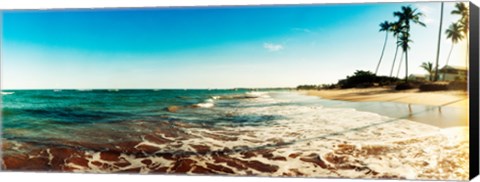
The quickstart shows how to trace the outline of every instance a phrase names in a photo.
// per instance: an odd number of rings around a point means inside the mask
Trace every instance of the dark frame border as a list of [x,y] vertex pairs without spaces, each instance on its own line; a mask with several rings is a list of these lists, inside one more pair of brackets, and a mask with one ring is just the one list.
[[[479,47],[479,26],[480,22],[479,7],[469,1],[469,8],[470,12],[469,16],[470,22],[470,28],[469,32],[470,36],[469,43],[470,47],[469,52],[469,67],[470,69],[468,73],[469,80],[468,82],[469,86],[468,91],[469,89],[469,139],[470,143],[469,150],[469,172],[470,170],[469,179],[471,180],[479,175],[480,169],[480,128],[479,121],[480,123],[479,94],[479,85],[480,81],[479,74],[480,74],[479,55],[480,50]],[[184,6],[162,7],[121,7],[95,8],[103,10],[114,9],[133,9],[156,8],[163,8],[167,9],[174,8],[183,8],[198,7],[202,8],[217,7],[226,7],[260,6],[257,4],[255,5],[216,5]],[[83,10],[88,8],[55,8],[51,9],[26,9],[4,10],[0,10],[0,51],[1,53],[2,13],[6,11],[53,10],[53,11],[64,10]],[[313,4],[262,4],[261,6],[297,6],[322,5],[335,5],[338,3],[315,3]],[[354,4],[386,3],[399,3],[397,2],[385,2],[377,1],[379,2],[359,3],[344,3],[349,5]],[[1,115],[0,113],[0,137],[1,135]],[[428,2],[443,2],[441,1],[425,1]],[[2,151],[0,148],[0,156],[2,156]],[[411,1],[411,3],[416,3],[415,1]],[[0,64],[2,61],[0,55]],[[0,139],[0,146],[2,141]],[[1,104],[1,98],[0,100],[0,106]],[[0,163],[2,159],[0,158]]]
[[479,31],[479,7],[471,2],[469,3],[470,11],[470,30],[469,32],[470,36],[469,45],[470,43],[469,58],[469,95],[470,99],[469,106],[469,124],[470,126],[469,131],[470,143],[469,150],[470,174],[469,179],[471,180],[476,177],[479,173],[479,154],[479,135],[480,131],[479,124],[479,81]]

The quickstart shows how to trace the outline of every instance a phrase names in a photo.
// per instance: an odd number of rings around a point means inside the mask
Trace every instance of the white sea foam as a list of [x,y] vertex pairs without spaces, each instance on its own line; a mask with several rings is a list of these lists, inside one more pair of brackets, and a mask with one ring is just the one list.
[[269,97],[268,92],[262,92],[253,91],[245,93],[245,96],[249,98],[257,98],[262,97],[266,98],[264,97]]
[[205,100],[205,102],[196,104],[195,105],[195,106],[203,108],[209,108],[214,107],[214,100],[212,99],[209,99]]
[[14,94],[14,92],[1,92],[1,95],[9,95]]
[[[264,172],[252,170],[242,170],[233,168],[224,163],[214,163],[234,170],[235,174],[244,175],[262,175],[269,176],[298,175],[297,171],[305,176],[318,177],[375,178],[384,176],[394,178],[423,179],[464,180],[468,178],[468,128],[464,127],[441,129],[437,127],[402,119],[396,119],[369,112],[363,112],[347,108],[328,108],[320,105],[298,104],[288,104],[302,99],[306,96],[275,97],[271,93],[272,97],[262,96],[250,99],[244,99],[241,105],[254,107],[239,107],[234,109],[218,107],[216,109],[234,116],[249,116],[253,115],[280,116],[273,125],[222,126],[221,129],[201,128],[180,128],[184,133],[193,136],[182,140],[164,135],[162,137],[175,142],[171,143],[159,144],[146,140],[138,145],[146,145],[158,148],[160,152],[189,151],[195,151],[191,144],[208,146],[212,151],[245,147],[254,148],[268,146],[275,149],[269,154],[282,157],[286,160],[271,160],[261,155],[256,155],[250,158],[246,158],[239,152],[228,154],[230,158],[245,160],[254,160],[279,167],[275,172]],[[142,172],[149,172],[140,161],[143,160],[132,156],[121,155],[132,164],[119,170],[138,167],[142,167]],[[210,155],[192,155],[187,157],[195,161],[197,165],[207,168],[206,163],[214,161]],[[152,156],[148,158],[162,166],[173,166],[172,162],[159,157]],[[327,167],[321,167],[310,162],[306,162],[305,158],[313,155],[322,160]],[[85,171],[102,171],[90,165],[91,169],[81,169]],[[213,104],[215,100],[211,99],[199,104]],[[222,140],[217,138],[226,138],[236,138],[232,140]],[[290,157],[293,153],[300,157]],[[94,154],[94,160],[100,160]],[[255,95],[270,95],[264,93]]]
[[[229,142],[214,142],[211,146],[238,146],[243,145],[252,146],[259,145],[246,141],[260,138],[264,141],[277,139],[287,142],[294,142],[290,146],[277,150],[276,153],[282,153],[283,157],[294,151],[301,151],[305,153],[314,153],[320,156],[333,155],[338,148],[339,144],[347,143],[355,147],[359,151],[380,150],[378,155],[370,155],[347,156],[353,162],[347,162],[357,165],[364,163],[370,168],[385,175],[404,177],[410,179],[429,179],[428,176],[443,175],[445,179],[457,179],[465,177],[460,175],[466,173],[451,173],[444,175],[436,169],[432,171],[427,169],[434,169],[436,163],[455,163],[461,167],[457,171],[466,170],[467,164],[462,164],[464,152],[468,150],[468,128],[464,127],[441,129],[437,127],[407,120],[391,118],[374,113],[358,111],[354,109],[344,108],[326,108],[321,106],[297,105],[277,105],[265,107],[247,107],[235,110],[237,115],[252,115],[256,114],[285,116],[284,119],[277,120],[275,126],[248,126],[232,129],[244,133],[252,133],[253,136],[239,135],[239,141]],[[312,176],[337,176],[360,177],[365,176],[364,172],[359,172],[355,170],[341,170],[339,174],[330,174],[329,171],[310,167],[304,164],[288,160],[287,162],[279,161],[271,161],[267,163],[298,169],[303,173]],[[289,101],[276,98],[260,98],[245,102],[270,103],[288,102]],[[424,161],[432,167],[424,170],[417,170]],[[275,174],[281,175],[282,169]],[[354,160],[363,161],[358,164]],[[447,156],[454,153],[455,157]],[[433,160],[430,156],[437,156]],[[196,142],[201,142],[199,138]]]

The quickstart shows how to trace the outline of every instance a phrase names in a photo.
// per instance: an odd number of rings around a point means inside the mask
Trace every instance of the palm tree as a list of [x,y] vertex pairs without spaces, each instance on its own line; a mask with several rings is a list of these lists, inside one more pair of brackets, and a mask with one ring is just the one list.
[[424,16],[424,14],[420,12],[417,12],[417,9],[413,9],[409,6],[402,6],[402,11],[398,12],[394,12],[394,16],[398,17],[399,18],[399,22],[404,25],[407,30],[410,30],[410,22],[412,22],[416,24],[418,24],[425,27],[426,25],[422,22],[420,21],[420,17]]
[[[398,22],[393,22],[395,23],[391,23],[391,26],[390,31],[393,32],[393,36],[398,40],[396,41],[400,40],[398,38],[399,33],[401,32],[401,28],[402,28],[400,23]],[[392,66],[390,73],[390,77],[392,77],[393,72],[395,64],[398,51],[399,47],[400,46],[396,45],[396,48],[393,61]]]
[[399,40],[397,41],[397,45],[399,45],[402,49],[405,55],[405,66],[406,66],[405,70],[406,72],[405,77],[405,81],[408,82],[408,49],[410,48],[409,43],[413,41],[409,39],[409,33],[407,32],[402,32],[399,37]]
[[379,30],[380,32],[384,31],[386,32],[385,39],[383,47],[381,54],[380,59],[377,65],[375,72],[376,75],[377,73],[382,60],[384,53],[386,45],[388,38],[388,34],[390,30],[391,24],[387,21],[383,21],[385,22],[380,23],[380,30]]
[[429,62],[423,62],[421,66],[420,67],[427,71],[429,75],[429,81],[432,81],[433,79],[434,70],[433,67],[433,63]]
[[461,15],[461,17],[460,22],[464,29],[463,30],[464,32],[468,32],[469,24],[469,10],[465,3],[459,2],[455,4],[455,8],[457,9],[451,11],[451,14]]
[[[448,65],[452,50],[453,50],[454,45],[464,38],[462,34],[461,25],[458,23],[452,23],[449,27],[445,32],[447,34],[447,38],[450,39],[451,39],[452,43],[451,48],[449,52],[445,66],[447,66]],[[445,76],[446,72],[444,70],[443,74],[443,78],[445,81]]]
[[460,25],[460,27],[463,32],[466,39],[467,48],[466,51],[466,67],[468,67],[468,62],[469,42],[469,38],[468,34],[469,28],[469,10],[465,3],[460,2],[455,4],[455,9],[451,11],[451,14],[458,15],[462,16],[461,17],[458,22]]
[[[404,55],[403,50],[400,57],[400,60],[396,76],[396,78],[399,78],[399,74],[401,69],[401,67],[403,60]],[[400,47],[398,44],[398,40],[397,42],[397,46]]]
[[416,24],[418,24],[425,27],[426,25],[422,22],[420,21],[420,17],[424,14],[420,12],[417,12],[417,9],[413,9],[409,6],[402,6],[402,10],[398,12],[394,12],[394,16],[398,18],[401,25],[401,32],[398,42],[397,40],[397,45],[400,45],[405,54],[406,75],[405,78],[406,82],[408,82],[408,56],[409,42],[413,42],[409,39],[410,35],[409,33],[410,31],[410,22],[412,22]]
[[444,3],[442,2],[441,1],[440,18],[439,28],[438,37],[437,49],[436,58],[435,75],[434,80],[437,81],[438,79],[438,70],[439,64],[440,46],[442,30],[443,16]]

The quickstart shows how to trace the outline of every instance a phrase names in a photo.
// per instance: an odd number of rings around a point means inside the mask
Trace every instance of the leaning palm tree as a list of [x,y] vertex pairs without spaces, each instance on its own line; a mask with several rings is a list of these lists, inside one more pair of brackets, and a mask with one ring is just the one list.
[[377,74],[378,70],[382,60],[384,53],[388,38],[388,34],[390,30],[391,24],[387,21],[383,21],[385,22],[380,23],[380,30],[379,30],[380,32],[385,31],[386,33],[383,47],[380,58],[375,71],[375,74]]
[[455,9],[451,11],[451,14],[461,15],[459,22],[462,26],[462,30],[466,36],[469,29],[469,10],[465,3],[460,2],[455,4]]
[[[390,30],[393,34],[393,36],[398,40],[396,41],[400,40],[397,38],[400,36],[398,36],[401,31],[401,27],[402,29],[400,22],[393,22],[395,23],[391,23],[391,27]],[[392,77],[393,72],[395,64],[398,51],[399,47],[400,46],[396,45],[396,48],[392,65],[390,73],[390,77]]]
[[399,41],[398,39],[397,44],[398,45],[402,48],[403,52],[405,55],[405,81],[408,82],[408,49],[410,49],[409,43],[413,41],[409,39],[409,35],[410,36],[408,32],[402,32],[399,37]]
[[463,32],[466,39],[467,48],[466,51],[466,67],[468,67],[468,63],[469,39],[468,33],[469,29],[469,9],[467,5],[465,5],[465,3],[460,2],[455,4],[455,9],[451,11],[451,14],[458,15],[462,16],[461,17],[458,22],[460,25],[461,29]]
[[[400,57],[399,65],[397,71],[396,78],[399,78],[401,67],[403,60],[404,54],[403,50]],[[397,46],[400,47],[398,44],[399,39],[397,42]]]
[[438,79],[438,71],[439,63],[440,53],[441,39],[442,31],[443,16],[444,2],[441,2],[440,17],[439,29],[438,34],[437,48],[436,59],[435,70],[435,74],[434,81],[437,81]]
[[[452,23],[449,27],[445,32],[447,34],[447,38],[451,40],[452,42],[451,48],[448,55],[445,66],[448,66],[449,61],[454,45],[464,38],[462,34],[461,25],[458,23]],[[443,80],[445,80],[445,76],[446,72],[444,69],[443,74]]]
[[399,18],[399,23],[402,25],[401,32],[399,39],[397,42],[402,48],[405,54],[406,70],[406,75],[405,79],[407,83],[408,81],[408,53],[409,45],[408,43],[412,41],[409,39],[410,35],[410,23],[412,22],[416,24],[418,24],[424,27],[427,26],[422,22],[420,21],[420,17],[422,17],[423,13],[417,11],[417,9],[413,9],[409,6],[402,6],[401,11],[394,12],[394,16]]
[[433,63],[429,62],[423,62],[421,66],[420,67],[427,71],[429,75],[429,81],[432,81],[433,79],[434,70],[433,67]]

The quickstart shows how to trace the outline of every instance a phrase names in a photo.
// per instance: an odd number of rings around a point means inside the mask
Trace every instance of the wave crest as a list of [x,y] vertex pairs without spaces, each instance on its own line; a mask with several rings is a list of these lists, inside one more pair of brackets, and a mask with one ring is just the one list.
[[1,95],[9,95],[14,94],[14,92],[1,92]]
[[194,106],[202,108],[209,108],[214,107],[214,100],[212,99],[209,99],[205,100],[205,102],[196,104]]

